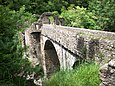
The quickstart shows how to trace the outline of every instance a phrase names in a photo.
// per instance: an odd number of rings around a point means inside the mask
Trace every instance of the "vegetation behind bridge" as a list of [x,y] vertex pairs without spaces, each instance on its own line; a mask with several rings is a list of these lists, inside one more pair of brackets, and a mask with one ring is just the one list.
[[29,12],[33,14],[37,14],[39,15],[43,13],[44,12],[46,12],[51,11],[49,12],[57,11],[60,15],[60,16],[65,18],[66,24],[64,25],[79,27],[83,27],[89,29],[94,29],[110,31],[115,31],[115,27],[114,29],[115,23],[115,4],[114,0],[0,0],[0,4],[4,6],[6,6],[12,10],[16,10],[17,12],[24,4],[25,8],[25,11]]

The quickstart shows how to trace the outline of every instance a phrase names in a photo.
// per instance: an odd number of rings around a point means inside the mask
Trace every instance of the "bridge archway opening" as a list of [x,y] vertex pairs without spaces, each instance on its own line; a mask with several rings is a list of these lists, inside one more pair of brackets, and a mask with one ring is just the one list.
[[73,69],[77,68],[79,65],[83,63],[83,60],[79,59],[81,60],[76,60],[73,65],[73,67],[72,65]]
[[73,69],[75,69],[80,63],[81,62],[77,61],[73,64]]
[[60,70],[60,65],[57,53],[54,46],[50,40],[47,40],[45,43],[44,51],[45,53],[45,60],[46,70],[47,76],[49,76],[53,73],[55,73],[55,72]]

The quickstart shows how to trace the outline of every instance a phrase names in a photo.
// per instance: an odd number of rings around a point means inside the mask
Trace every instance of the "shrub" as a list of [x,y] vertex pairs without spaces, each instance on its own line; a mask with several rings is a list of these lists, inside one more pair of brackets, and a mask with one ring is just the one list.
[[98,74],[99,70],[99,66],[97,64],[93,63],[89,64],[85,63],[86,64],[81,64],[80,66],[75,68],[76,69],[70,70],[62,71],[55,73],[57,74],[52,75],[50,79],[45,82],[44,86],[99,86],[100,81],[99,80]]
[[88,11],[87,9],[82,7],[81,9],[79,6],[76,6],[72,5],[67,9],[69,10],[62,9],[62,11],[61,15],[65,20],[65,25],[70,26],[83,28],[94,29],[102,29],[100,27],[96,25],[96,23],[95,19],[97,18],[93,13]]

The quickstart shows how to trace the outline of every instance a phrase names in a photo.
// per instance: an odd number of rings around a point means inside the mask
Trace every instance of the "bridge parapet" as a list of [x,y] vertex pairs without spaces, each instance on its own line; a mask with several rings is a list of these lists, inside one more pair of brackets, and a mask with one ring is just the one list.
[[[51,12],[44,12],[40,17],[38,20],[38,23],[41,24],[40,26],[44,24],[52,24],[50,23],[57,25],[62,25],[63,27],[64,23],[64,18],[60,18],[59,16],[55,15]],[[53,19],[52,21],[50,18],[51,16]]]
[[48,37],[50,39],[56,42],[61,46],[62,46],[67,49],[74,54],[78,55],[82,58],[89,59],[94,59],[98,62],[103,64],[104,63],[105,63],[114,58],[115,58],[115,33],[102,31],[92,30],[85,29],[79,28],[67,27],[63,26],[51,25],[44,24],[41,29],[42,29],[42,33],[41,34]]

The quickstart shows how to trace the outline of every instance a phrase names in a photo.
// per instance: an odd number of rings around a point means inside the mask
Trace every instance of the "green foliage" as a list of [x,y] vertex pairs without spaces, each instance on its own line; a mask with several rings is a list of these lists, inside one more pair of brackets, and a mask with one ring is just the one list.
[[115,1],[113,0],[91,0],[89,3],[89,10],[94,13],[97,18],[96,21],[97,25],[98,25],[104,30],[111,31],[115,31],[115,27],[114,29],[115,23]]
[[32,13],[40,14],[47,11],[52,11],[50,12],[54,11],[58,11],[60,14],[62,6],[64,6],[66,8],[71,4],[75,4],[77,6],[83,7],[81,6],[86,7],[88,7],[88,0],[0,0],[0,4],[8,7],[13,10],[19,10],[24,4],[26,7],[26,11],[28,11]]
[[46,8],[49,9],[47,10],[52,12],[53,11],[58,11],[60,13],[61,12],[61,8],[64,6],[65,8],[67,5],[69,3],[64,0],[49,0],[47,6],[46,4]]
[[82,64],[78,67],[74,68],[76,69],[63,71],[58,72],[55,74],[48,80],[44,83],[44,86],[99,86],[100,81],[99,78],[98,74],[99,70],[99,65],[98,65],[94,63],[89,63],[91,64],[85,63],[83,64]]
[[8,7],[13,10],[17,10],[16,11],[20,9],[20,6],[21,8],[24,4],[26,9],[24,10],[31,12],[31,13],[40,14],[44,12],[46,12],[51,11],[51,12],[56,10],[56,11],[60,12],[63,5],[64,6],[66,7],[68,3],[64,0],[0,0],[0,4]]
[[62,11],[61,16],[65,18],[65,21],[67,26],[71,26],[83,28],[96,29],[100,29],[100,27],[96,25],[96,21],[93,19],[97,19],[97,18],[93,13],[88,11],[89,10],[85,10],[87,9],[82,7],[81,9],[79,6],[76,6],[72,5],[67,9],[69,10],[62,9]]
[[54,19],[51,15],[51,17],[49,17],[50,23],[53,24],[54,23]]
[[40,76],[38,77],[43,77],[44,76],[43,72],[43,68],[39,65],[36,65],[34,69],[33,67],[33,71],[38,75]]
[[67,5],[73,4],[77,6],[83,7],[87,8],[89,4],[87,3],[91,0],[64,0],[66,1],[70,4]]
[[[4,6],[8,7],[13,10],[17,11],[18,10],[24,5],[25,5],[25,11],[27,11],[36,14],[43,14],[41,13],[50,11],[51,12],[56,11],[60,13],[65,19],[66,21],[66,25],[70,26],[81,27],[92,29],[106,30],[109,31],[115,31],[114,27],[115,25],[115,11],[114,13],[115,5],[115,1],[113,0],[0,0],[0,4]],[[61,8],[64,8],[64,10],[62,10],[62,15],[61,12]],[[73,4],[76,6],[71,6],[71,4]]]
[[26,81],[27,80],[20,78],[22,77],[17,77],[18,74],[22,72],[27,73],[27,72],[31,72],[30,69],[32,69],[32,68],[29,61],[26,59],[22,59],[23,51],[23,49],[20,42],[20,38],[18,33],[21,31],[23,31],[23,29],[31,24],[35,19],[32,15],[32,14],[29,13],[24,10],[26,8],[22,7],[19,11],[13,11],[15,10],[11,11],[9,8],[2,6],[0,6],[0,85],[3,86],[17,86],[17,83],[20,86],[26,86],[24,85]]

